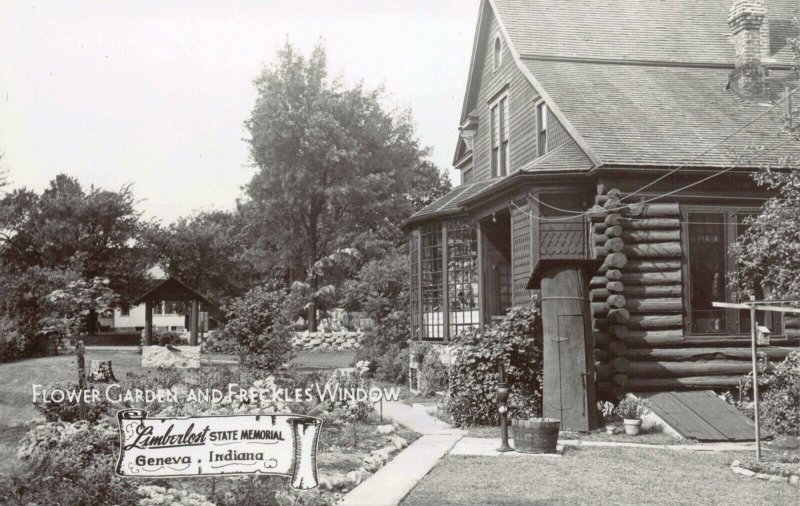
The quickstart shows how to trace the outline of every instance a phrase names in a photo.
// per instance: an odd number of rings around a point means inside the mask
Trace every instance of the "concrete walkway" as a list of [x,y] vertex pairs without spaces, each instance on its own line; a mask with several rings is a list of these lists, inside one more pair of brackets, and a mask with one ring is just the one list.
[[423,435],[382,468],[345,496],[339,506],[396,506],[462,437],[465,433],[433,417],[422,407],[413,407],[401,402],[386,402],[383,407],[384,416]]

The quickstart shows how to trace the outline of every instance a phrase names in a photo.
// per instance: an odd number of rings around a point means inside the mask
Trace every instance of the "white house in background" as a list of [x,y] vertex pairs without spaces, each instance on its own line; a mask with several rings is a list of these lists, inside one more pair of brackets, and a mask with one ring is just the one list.
[[[153,308],[153,327],[160,331],[171,331],[182,332],[188,328],[188,310],[182,302],[165,301],[158,304]],[[118,307],[113,310],[113,317],[108,319],[108,325],[112,331],[139,331],[145,328],[145,304],[134,306]],[[201,312],[199,316],[201,333],[208,330],[208,312]]]

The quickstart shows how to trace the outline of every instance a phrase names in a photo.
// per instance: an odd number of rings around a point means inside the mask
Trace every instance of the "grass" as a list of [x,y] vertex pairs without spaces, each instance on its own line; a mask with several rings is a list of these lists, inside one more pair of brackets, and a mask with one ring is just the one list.
[[424,478],[402,503],[406,506],[437,506],[471,504],[516,505],[539,504],[748,504],[797,505],[799,496],[797,486],[747,479],[729,471],[730,462],[736,458],[735,454],[655,451],[647,449],[570,447],[562,458],[514,456],[508,458],[448,456]]

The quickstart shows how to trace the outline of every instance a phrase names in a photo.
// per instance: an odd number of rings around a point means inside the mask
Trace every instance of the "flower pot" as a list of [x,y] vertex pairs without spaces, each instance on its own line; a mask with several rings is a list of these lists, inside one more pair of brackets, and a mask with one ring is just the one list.
[[641,430],[642,420],[638,419],[634,420],[628,419],[624,419],[624,423],[625,433],[629,435],[636,435],[640,434]]
[[524,420],[512,420],[513,435],[515,450],[521,453],[556,453],[558,437],[560,425],[560,421],[556,419],[543,418],[535,418]]
[[616,426],[612,425],[608,424],[610,425],[606,425],[606,430],[607,434],[611,435],[615,434],[616,430]]

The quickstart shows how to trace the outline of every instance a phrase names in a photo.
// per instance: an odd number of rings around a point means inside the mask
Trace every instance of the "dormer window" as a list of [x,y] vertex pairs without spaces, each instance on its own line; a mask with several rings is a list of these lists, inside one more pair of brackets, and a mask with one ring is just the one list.
[[500,37],[496,37],[494,42],[493,57],[493,66],[494,70],[498,69],[502,63],[502,57],[501,44]]
[[547,106],[544,102],[540,102],[536,108],[537,126],[536,124],[537,132],[537,142],[538,156],[542,156],[547,153],[547,134],[548,112]]

